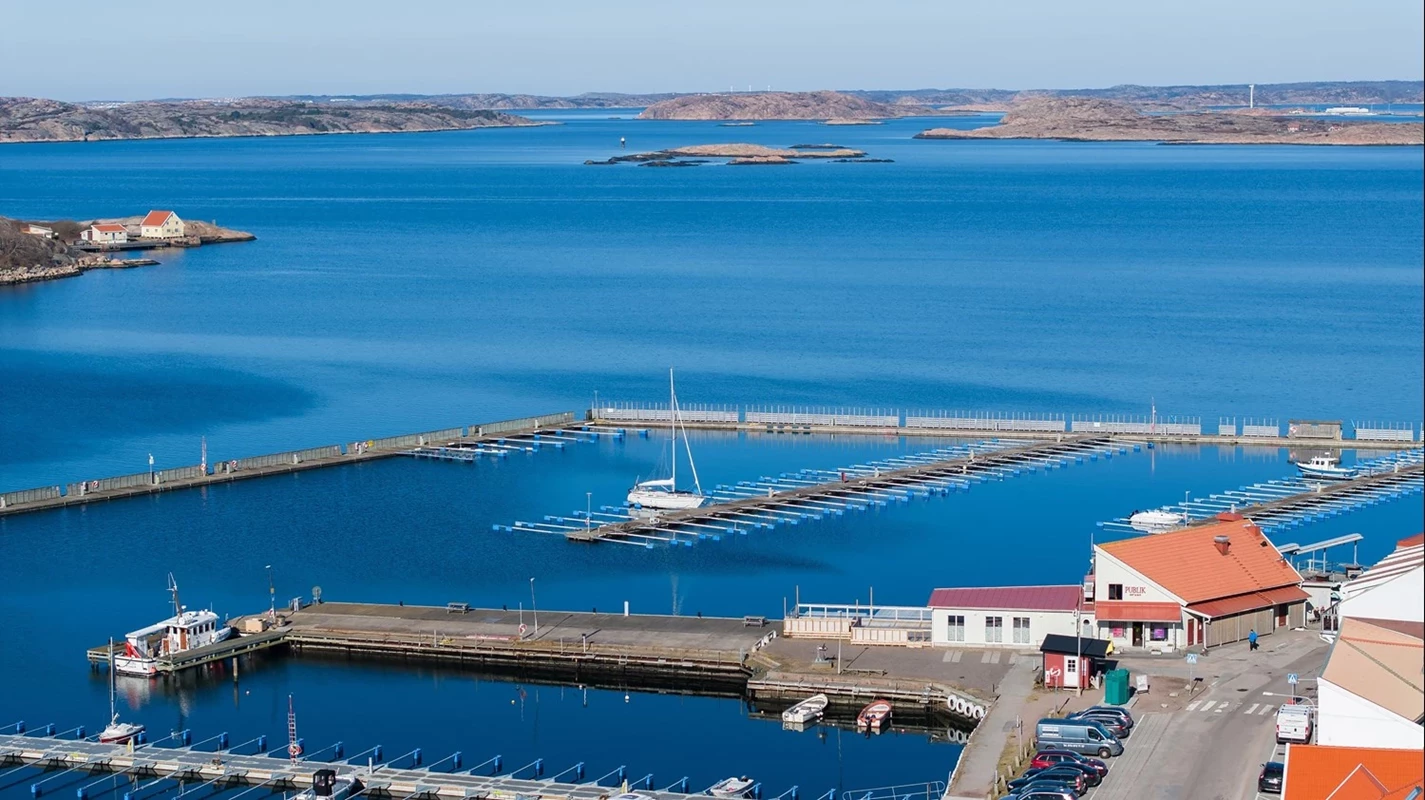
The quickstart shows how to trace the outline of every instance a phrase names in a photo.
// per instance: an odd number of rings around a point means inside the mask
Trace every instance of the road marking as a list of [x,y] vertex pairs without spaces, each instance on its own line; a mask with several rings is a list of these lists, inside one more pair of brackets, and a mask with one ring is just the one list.
[[1223,713],[1226,709],[1229,704],[1229,701],[1224,701],[1215,709],[1214,713]]
[[1216,704],[1215,701],[1206,701],[1201,707],[1201,711],[1207,712]]
[[1259,703],[1253,703],[1244,713],[1248,715],[1255,713],[1261,704]]
[[1258,715],[1265,715],[1272,711],[1273,707],[1269,705],[1264,705]]
[[1186,706],[1186,711],[1190,712],[1195,711],[1202,701],[1198,700],[1200,701],[1195,701]]

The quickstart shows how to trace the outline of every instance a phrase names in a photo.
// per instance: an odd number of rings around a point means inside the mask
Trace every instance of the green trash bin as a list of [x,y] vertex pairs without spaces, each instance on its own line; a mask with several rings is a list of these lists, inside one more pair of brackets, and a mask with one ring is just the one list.
[[1114,705],[1125,705],[1130,699],[1129,686],[1129,670],[1120,668],[1108,672],[1106,676],[1105,689],[1105,702]]

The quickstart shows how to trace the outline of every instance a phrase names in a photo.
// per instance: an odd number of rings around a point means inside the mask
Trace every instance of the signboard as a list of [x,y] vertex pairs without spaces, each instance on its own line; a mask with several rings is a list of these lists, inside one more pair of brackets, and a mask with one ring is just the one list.
[[1298,685],[1298,674],[1294,673],[1289,673],[1287,677],[1287,681],[1289,685]]
[[1194,653],[1190,653],[1186,655],[1186,663],[1190,665],[1195,665],[1198,660],[1198,655]]

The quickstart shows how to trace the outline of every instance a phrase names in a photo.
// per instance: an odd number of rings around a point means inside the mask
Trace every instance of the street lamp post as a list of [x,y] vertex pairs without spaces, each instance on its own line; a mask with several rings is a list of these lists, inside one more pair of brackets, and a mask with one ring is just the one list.
[[269,611],[270,617],[276,619],[275,608],[275,587],[272,564],[265,567],[269,581],[270,610]]
[[591,502],[592,492],[586,492],[586,534],[590,533],[591,525]]
[[534,634],[537,635],[539,630],[539,626],[537,612],[537,603],[535,597],[535,577],[529,578],[531,592],[532,608],[534,628]]

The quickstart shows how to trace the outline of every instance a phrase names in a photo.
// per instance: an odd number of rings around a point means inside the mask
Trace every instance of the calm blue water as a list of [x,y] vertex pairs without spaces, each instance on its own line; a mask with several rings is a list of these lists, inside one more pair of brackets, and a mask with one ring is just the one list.
[[[594,397],[658,401],[667,365],[678,366],[683,400],[1101,412],[1261,415],[1419,420],[1422,413],[1422,150],[911,141],[920,120],[846,129],[785,122],[744,128],[602,119],[613,114],[562,114],[559,127],[446,134],[0,147],[0,214],[40,218],[109,215],[162,207],[258,233],[260,241],[163,255],[164,265],[0,291],[0,488],[145,470],[150,451],[160,466],[196,463],[203,435],[214,459],[580,407]],[[96,726],[104,717],[106,686],[83,665],[81,650],[165,614],[164,574],[177,571],[187,602],[237,614],[267,605],[265,564],[274,564],[280,598],[322,589],[328,600],[525,603],[533,575],[541,608],[616,608],[627,599],[637,612],[778,615],[790,599],[920,604],[935,585],[1080,580],[1098,520],[1291,472],[1282,451],[1168,447],[978,487],[963,495],[675,549],[571,546],[556,538],[493,532],[490,526],[612,502],[656,459],[657,442],[632,438],[470,466],[390,461],[0,520],[0,635],[25,657],[0,660],[0,717]],[[736,772],[807,792],[944,778],[959,750],[917,734],[876,737],[787,733],[728,700],[590,691],[480,681],[464,673],[274,659],[256,665],[241,681],[124,686],[131,715],[156,728],[279,734],[287,692],[297,695],[308,740],[505,756],[512,767],[544,756],[555,771],[576,762],[704,784]],[[699,435],[693,442],[705,485],[803,467],[831,467],[933,446],[890,438]],[[781,145],[834,140],[896,163],[667,170],[581,165],[616,152],[620,135],[636,149],[731,140]],[[1423,524],[1419,502],[1381,506],[1292,533],[1299,542],[1360,530],[1367,564]]]

